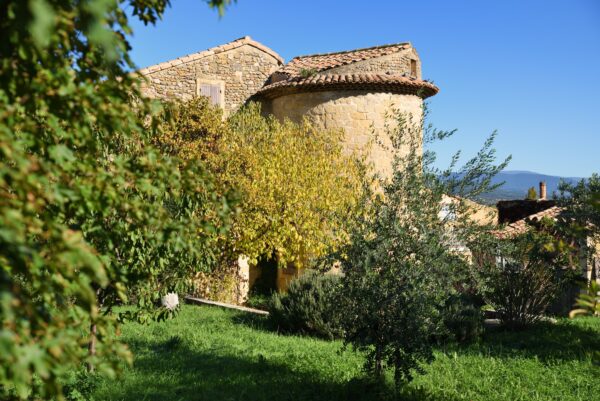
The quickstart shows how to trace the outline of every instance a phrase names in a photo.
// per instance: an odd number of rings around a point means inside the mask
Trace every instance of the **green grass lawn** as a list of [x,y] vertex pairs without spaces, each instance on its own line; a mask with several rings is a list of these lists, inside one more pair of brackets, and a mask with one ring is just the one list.
[[135,356],[134,366],[126,369],[121,379],[101,381],[94,395],[95,400],[163,400],[167,401],[192,400],[366,400],[399,398],[410,400],[512,400],[600,400],[600,367],[592,366],[589,348],[600,349],[600,319],[589,318],[541,325],[521,333],[490,332],[479,345],[438,347],[435,361],[426,367],[427,373],[416,377],[401,397],[393,394],[392,387],[370,385],[361,372],[363,360],[360,355],[350,351],[341,352],[341,342],[331,342],[304,337],[280,335],[264,329],[264,318],[216,308],[187,305],[179,316],[171,321],[149,325],[127,324],[123,330],[123,340],[131,346]]

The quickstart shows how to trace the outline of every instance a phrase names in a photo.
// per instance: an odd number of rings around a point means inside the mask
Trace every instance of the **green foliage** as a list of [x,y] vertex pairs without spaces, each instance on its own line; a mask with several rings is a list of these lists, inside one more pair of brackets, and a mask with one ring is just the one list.
[[87,370],[82,367],[81,369],[70,373],[65,380],[64,384],[64,394],[67,401],[94,401],[93,394],[97,387],[100,381],[100,378],[98,374],[88,372]]
[[588,179],[584,179],[575,184],[563,182],[559,185],[559,201],[564,210],[558,223],[561,229],[569,234],[571,238],[575,239],[575,244],[579,249],[582,255],[586,257],[590,265],[594,263],[594,258],[600,257],[600,174],[594,173]]
[[512,329],[519,329],[538,321],[567,282],[571,281],[576,273],[571,269],[573,265],[570,261],[570,249],[562,245],[562,239],[556,234],[556,222],[544,219],[537,228],[533,228],[525,233],[515,237],[502,239],[491,238],[484,246],[487,257],[479,261],[479,269],[478,273],[480,290],[486,302],[496,309],[503,324]]
[[[209,177],[199,165],[166,155],[150,142],[155,132],[141,122],[153,119],[155,107],[140,98],[126,39],[131,32],[124,9],[128,8],[143,21],[152,23],[162,16],[168,0],[95,1],[37,0],[33,1],[4,1],[0,6],[0,150],[0,368],[0,398],[13,391],[18,398],[61,396],[60,379],[68,368],[86,361],[100,372],[114,375],[118,357],[130,360],[130,353],[112,334],[118,323],[109,308],[133,295],[145,313],[124,313],[121,318],[146,316],[157,313],[154,304],[163,292],[183,289],[191,271],[210,268],[212,257],[209,244],[217,228],[204,215],[224,217],[228,209],[226,200],[217,198]],[[84,345],[91,324],[97,330],[89,356]],[[42,382],[32,395],[36,380]]]
[[272,117],[262,118],[258,105],[253,104],[230,117],[231,131],[223,140],[214,161],[209,163],[215,171],[223,171],[218,178],[224,187],[237,187],[243,196],[240,207],[241,211],[232,227],[235,248],[253,260],[261,256],[275,254],[277,261],[282,264],[294,262],[300,267],[307,256],[318,257],[330,249],[347,240],[347,227],[357,209],[363,172],[361,163],[356,155],[345,155],[342,146],[342,132],[315,129],[307,124],[298,125],[288,121],[281,123]]
[[466,343],[476,341],[482,336],[484,331],[483,318],[483,314],[479,306],[469,297],[464,294],[455,294],[448,298],[442,311],[444,327],[446,332],[440,339],[444,339],[447,335],[453,341],[461,343]]
[[562,205],[566,207],[568,213],[566,217],[570,217],[583,231],[582,235],[597,235],[600,230],[600,174],[594,173],[589,178],[580,180],[577,184],[572,184],[564,181],[559,184],[559,200]]
[[285,332],[312,335],[328,339],[332,339],[341,336],[340,311],[338,307],[340,284],[340,277],[332,274],[323,274],[311,271],[307,271],[298,278],[291,281],[286,293],[280,294],[274,294],[269,307],[269,321],[281,331]]
[[577,304],[578,308],[570,312],[570,317],[574,317],[582,315],[600,315],[600,284],[596,281],[591,281],[587,287],[585,292],[578,297]]
[[537,200],[538,198],[537,193],[535,187],[530,187],[527,192],[526,198],[524,199],[531,200]]
[[[393,368],[397,384],[412,380],[413,372],[423,372],[423,363],[433,361],[431,337],[443,331],[443,309],[456,284],[466,279],[467,260],[461,253],[464,244],[480,231],[481,227],[468,218],[472,208],[463,199],[486,191],[493,175],[505,166],[506,161],[498,166],[493,165],[492,136],[477,155],[456,172],[457,155],[447,171],[439,171],[431,166],[436,156],[429,150],[422,152],[423,141],[426,145],[453,133],[435,130],[401,113],[395,113],[387,126],[386,134],[395,152],[393,175],[390,180],[380,179],[381,192],[366,199],[364,218],[352,234],[350,245],[344,248],[340,254],[343,271],[344,315],[345,342],[367,354],[366,370],[380,376],[386,367]],[[463,195],[445,202],[448,193]]]
[[161,121],[157,126],[157,136],[153,139],[168,154],[176,155],[186,160],[198,160],[205,161],[217,152],[218,141],[222,139],[229,127],[223,116],[223,111],[220,107],[212,105],[207,97],[200,96],[183,103],[166,103],[164,108]]
[[256,292],[251,290],[249,294],[248,298],[245,304],[249,307],[264,310],[268,310],[271,300],[272,294],[268,295]]
[[308,78],[317,74],[318,72],[315,68],[311,68],[307,69],[306,68],[302,68],[300,71],[300,76],[304,78]]

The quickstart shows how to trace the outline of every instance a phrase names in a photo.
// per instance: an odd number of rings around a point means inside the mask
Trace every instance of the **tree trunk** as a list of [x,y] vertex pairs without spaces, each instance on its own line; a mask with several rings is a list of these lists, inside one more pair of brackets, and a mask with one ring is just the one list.
[[[90,324],[90,338],[88,346],[88,355],[93,358],[96,354],[97,327],[95,323]],[[88,363],[87,369],[89,373],[93,373],[94,371],[94,366],[91,360]]]
[[382,353],[379,347],[380,346],[376,346],[375,367],[375,375],[377,379],[381,378],[383,374]]

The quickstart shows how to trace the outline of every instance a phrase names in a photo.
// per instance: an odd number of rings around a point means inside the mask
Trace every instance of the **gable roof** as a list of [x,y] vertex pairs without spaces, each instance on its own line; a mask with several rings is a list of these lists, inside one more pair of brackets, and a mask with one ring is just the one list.
[[557,206],[553,206],[549,208],[516,221],[507,225],[500,230],[494,231],[493,234],[497,237],[502,239],[511,238],[526,233],[530,228],[533,225],[545,218],[556,220],[565,209]]
[[300,76],[291,78],[273,83],[262,88],[255,95],[270,99],[289,94],[303,92],[314,92],[336,90],[373,90],[392,93],[417,95],[426,98],[437,94],[439,90],[436,86],[429,82],[405,76],[395,75],[364,73],[359,74],[316,74],[305,78]]
[[234,49],[246,45],[254,47],[272,56],[282,65],[284,61],[282,57],[274,51],[266,46],[254,40],[249,36],[245,36],[231,42],[195,53],[184,56],[138,70],[138,73],[144,75],[156,72],[164,69],[198,60],[216,54]]
[[277,72],[285,74],[291,77],[300,76],[303,71],[308,71],[319,72],[344,65],[379,57],[398,52],[412,47],[409,42],[398,43],[385,45],[338,52],[308,55],[295,57],[281,69]]

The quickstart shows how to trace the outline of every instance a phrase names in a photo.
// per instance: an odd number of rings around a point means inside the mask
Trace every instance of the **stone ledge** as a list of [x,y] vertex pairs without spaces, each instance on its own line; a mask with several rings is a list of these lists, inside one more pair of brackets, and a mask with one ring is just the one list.
[[261,310],[247,307],[230,304],[214,301],[209,300],[201,298],[198,298],[187,296],[186,295],[185,300],[189,302],[203,305],[216,306],[236,310],[244,312],[252,313],[260,315],[269,315],[268,311]]

